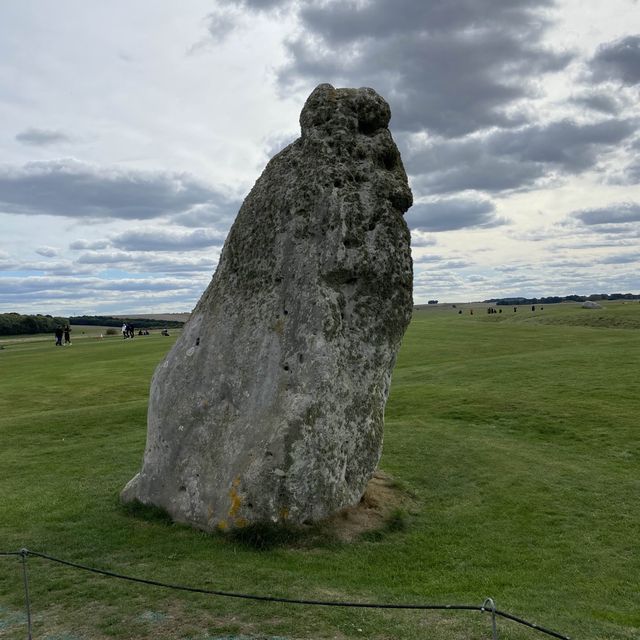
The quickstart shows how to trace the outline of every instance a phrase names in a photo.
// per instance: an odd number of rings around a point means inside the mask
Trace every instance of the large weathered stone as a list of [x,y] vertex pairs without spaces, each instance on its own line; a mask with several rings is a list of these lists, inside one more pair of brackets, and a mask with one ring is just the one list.
[[216,273],[172,350],[156,370],[151,386],[147,441],[142,469],[123,490],[121,498],[164,507],[173,518],[209,530],[260,521],[312,522],[359,500],[378,463],[382,447],[384,411],[394,360],[412,311],[412,268],[409,231],[402,217],[413,201],[401,159],[387,127],[390,116],[389,105],[372,89],[336,89],[324,83],[313,91],[300,114],[302,136],[272,159],[246,199],[229,234]]

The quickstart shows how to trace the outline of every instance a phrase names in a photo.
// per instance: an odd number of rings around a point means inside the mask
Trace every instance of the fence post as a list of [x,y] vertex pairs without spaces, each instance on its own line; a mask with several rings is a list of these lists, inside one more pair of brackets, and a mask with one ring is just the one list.
[[492,640],[498,640],[495,609],[495,604],[492,598],[486,598],[482,606],[482,611],[486,610],[487,604],[491,610],[492,620]]
[[22,569],[24,586],[25,596],[25,601],[27,620],[27,636],[28,640],[32,640],[32,633],[31,614],[29,590],[29,586],[27,568],[27,562],[28,550],[24,548],[20,550],[20,554],[22,562]]

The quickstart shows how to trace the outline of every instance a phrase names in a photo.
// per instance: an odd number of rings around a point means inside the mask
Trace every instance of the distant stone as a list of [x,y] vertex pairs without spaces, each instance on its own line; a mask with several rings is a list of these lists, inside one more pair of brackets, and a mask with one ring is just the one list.
[[581,304],[582,308],[589,309],[602,309],[602,306],[596,302],[592,301],[586,301]]
[[176,343],[154,374],[149,401],[147,442],[141,471],[123,488],[122,499],[163,507],[175,519],[210,531],[264,521],[301,523],[321,519],[360,500],[379,460],[382,446],[384,409],[396,355],[412,312],[412,267],[409,231],[402,215],[413,203],[400,155],[388,129],[390,106],[372,89],[336,89],[324,83],[313,91],[300,114],[301,137],[272,159],[246,199],[229,234],[215,274]]

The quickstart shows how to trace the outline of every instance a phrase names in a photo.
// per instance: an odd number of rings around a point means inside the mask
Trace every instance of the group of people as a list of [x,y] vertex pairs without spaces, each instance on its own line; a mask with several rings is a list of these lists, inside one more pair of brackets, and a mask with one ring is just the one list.
[[[71,330],[68,324],[65,327],[57,326],[55,330],[55,346],[62,346],[71,345],[70,334]],[[63,342],[63,337],[64,339],[64,345]]]
[[[70,334],[71,330],[68,324],[65,327],[57,326],[55,330],[55,346],[62,346],[71,345]],[[135,330],[133,325],[125,322],[122,326],[122,331],[123,339],[134,338],[135,334]],[[140,336],[146,336],[150,335],[149,331],[146,329],[139,329],[137,335]],[[163,336],[169,336],[169,331],[165,328],[161,332]],[[101,333],[100,338],[105,337]]]
[[[497,309],[493,307],[487,307],[487,313],[490,314],[502,313],[502,309],[500,308]],[[531,309],[532,313],[536,311],[536,306],[532,305]],[[513,306],[513,313],[517,312],[518,308],[517,306]],[[463,313],[462,309],[458,310],[458,315]],[[470,315],[473,315],[473,309],[470,309]],[[539,307],[541,311],[545,308],[542,306]],[[455,304],[454,307],[455,309]]]
[[127,323],[123,323],[122,328],[123,339],[131,338],[133,339],[135,335],[134,326],[131,324]]

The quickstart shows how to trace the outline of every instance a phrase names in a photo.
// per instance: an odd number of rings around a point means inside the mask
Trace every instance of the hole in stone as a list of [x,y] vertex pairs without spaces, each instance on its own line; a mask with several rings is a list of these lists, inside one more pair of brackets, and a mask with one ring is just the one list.
[[283,367],[283,368],[285,371],[289,371],[289,367],[286,363]]
[[253,508],[253,505],[250,501],[247,505],[247,507],[251,509]]
[[200,339],[199,336],[196,340],[196,343],[195,343],[197,347],[200,343]]
[[179,487],[179,490],[184,492],[185,490],[186,492],[186,486],[183,485]]
[[385,169],[390,170],[394,169],[397,164],[397,156],[395,152],[391,149],[387,149],[382,153],[381,160],[383,165]]
[[365,135],[370,135],[376,132],[378,128],[377,123],[370,121],[363,120],[359,119],[358,122],[358,131]]
[[304,357],[302,353],[301,353],[299,354],[298,355],[298,359],[299,363],[303,363]]
[[352,237],[349,237],[344,239],[343,243],[346,249],[347,248],[353,248],[358,247],[360,243],[357,239]]
[[284,315],[288,315],[288,310],[286,309],[283,310]]

